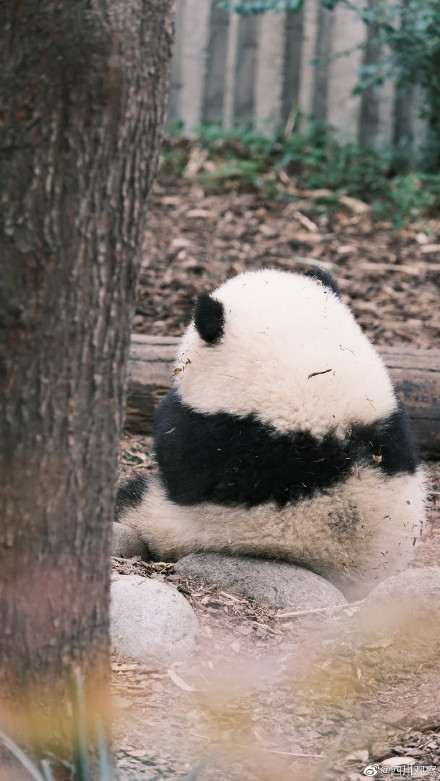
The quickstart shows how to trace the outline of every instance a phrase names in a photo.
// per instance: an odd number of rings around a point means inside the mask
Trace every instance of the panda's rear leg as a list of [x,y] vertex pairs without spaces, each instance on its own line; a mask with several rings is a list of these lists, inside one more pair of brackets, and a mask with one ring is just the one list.
[[121,483],[118,487],[116,499],[116,521],[124,523],[124,516],[128,510],[138,508],[143,501],[148,491],[149,483],[149,477],[141,473],[136,473],[134,476]]

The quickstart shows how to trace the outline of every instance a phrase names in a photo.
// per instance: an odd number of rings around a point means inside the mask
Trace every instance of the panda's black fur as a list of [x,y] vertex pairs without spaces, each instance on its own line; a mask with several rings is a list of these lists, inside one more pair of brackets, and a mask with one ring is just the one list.
[[183,338],[176,365],[174,385],[157,410],[153,441],[159,472],[148,479],[139,474],[119,487],[117,502],[118,518],[136,527],[154,555],[174,559],[187,552],[208,549],[286,559],[300,563],[331,579],[351,596],[359,596],[376,581],[405,565],[423,520],[424,481],[403,405],[396,399],[385,367],[341,300],[339,287],[329,274],[315,268],[303,276],[265,270],[239,275],[210,295],[202,294],[195,304],[194,319]]
[[[364,426],[354,425],[347,439],[342,441],[330,433],[319,439],[307,431],[279,433],[273,427],[262,423],[252,414],[242,417],[223,412],[211,414],[201,414],[183,404],[176,390],[172,389],[161,403],[157,414],[155,432],[155,453],[168,498],[179,505],[191,505],[207,502],[228,506],[242,505],[248,508],[268,502],[274,502],[278,507],[310,497],[317,491],[326,491],[345,478],[355,464],[363,463],[390,476],[400,474],[414,474],[418,464],[404,407],[400,403],[397,410],[383,420]],[[270,465],[263,468],[261,461],[263,456]]]
[[128,509],[135,509],[141,504],[148,487],[148,477],[141,473],[136,473],[128,480],[119,485],[117,492],[116,505],[116,512],[118,519],[121,514]]
[[323,270],[318,267],[313,267],[305,272],[304,276],[315,280],[323,285],[329,289],[339,298],[341,298],[341,292],[339,286],[332,276],[327,272]]

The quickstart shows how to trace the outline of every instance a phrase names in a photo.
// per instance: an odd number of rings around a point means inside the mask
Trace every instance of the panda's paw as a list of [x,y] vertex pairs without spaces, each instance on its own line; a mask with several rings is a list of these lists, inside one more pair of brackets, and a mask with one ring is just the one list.
[[133,528],[122,523],[113,523],[113,531],[111,555],[120,558],[128,558],[139,557],[143,560],[150,560],[149,552],[139,533]]

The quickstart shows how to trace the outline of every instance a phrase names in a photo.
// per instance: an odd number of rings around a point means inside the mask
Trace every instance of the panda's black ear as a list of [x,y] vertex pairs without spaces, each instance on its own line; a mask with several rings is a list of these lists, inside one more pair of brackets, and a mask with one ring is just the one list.
[[319,268],[310,268],[304,275],[308,277],[316,280],[321,282],[325,286],[332,290],[340,299],[341,293],[339,286],[330,274],[326,272]]
[[222,303],[207,294],[201,294],[196,301],[194,312],[194,321],[197,331],[202,339],[209,344],[213,345],[219,343],[223,336],[224,324],[224,309]]

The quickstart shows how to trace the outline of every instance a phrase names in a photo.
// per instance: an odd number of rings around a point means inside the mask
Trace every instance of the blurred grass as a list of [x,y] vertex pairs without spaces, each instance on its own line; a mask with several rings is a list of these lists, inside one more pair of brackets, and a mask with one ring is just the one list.
[[[188,697],[189,719],[187,723],[188,737],[201,729],[207,746],[206,757],[184,776],[179,776],[180,781],[192,781],[204,777],[204,768],[218,772],[217,760],[249,769],[261,781],[298,781],[322,781],[330,775],[335,762],[341,762],[351,751],[371,745],[383,728],[374,706],[375,693],[400,687],[406,698],[410,689],[417,692],[417,679],[422,668],[434,669],[440,654],[440,632],[437,613],[431,607],[428,600],[424,608],[390,603],[388,614],[381,609],[379,622],[371,613],[360,612],[304,630],[304,640],[290,653],[269,650],[261,659],[235,658],[233,665],[227,659],[200,671],[200,680]],[[69,750],[59,757],[44,751],[43,735],[36,746],[27,741],[25,750],[10,736],[0,731],[0,743],[34,781],[53,781],[60,778],[76,781],[113,781],[114,775],[110,744],[103,724],[96,714],[97,703],[87,699],[81,674],[76,670],[69,670],[69,693],[71,724]],[[315,754],[302,747],[301,735],[328,723],[329,716],[332,725],[331,735],[324,731]],[[279,715],[285,727],[278,729],[275,723]],[[337,723],[333,725],[331,714],[340,712]],[[49,742],[58,725],[52,725]],[[166,730],[166,716],[162,726]],[[284,736],[285,746],[279,742]]]
[[265,134],[259,131],[249,122],[230,130],[223,129],[219,123],[202,124],[191,139],[182,136],[182,126],[177,124],[162,146],[161,163],[163,172],[195,179],[208,193],[234,190],[256,192],[266,199],[293,201],[301,199],[301,190],[330,191],[326,193],[318,192],[313,207],[317,213],[337,207],[339,195],[358,199],[371,207],[373,214],[383,219],[390,220],[394,228],[399,228],[413,220],[440,215],[440,175],[417,172],[401,174],[395,170],[392,153],[352,143],[342,144],[335,138],[331,127],[321,123],[312,124],[305,132],[274,132]]

